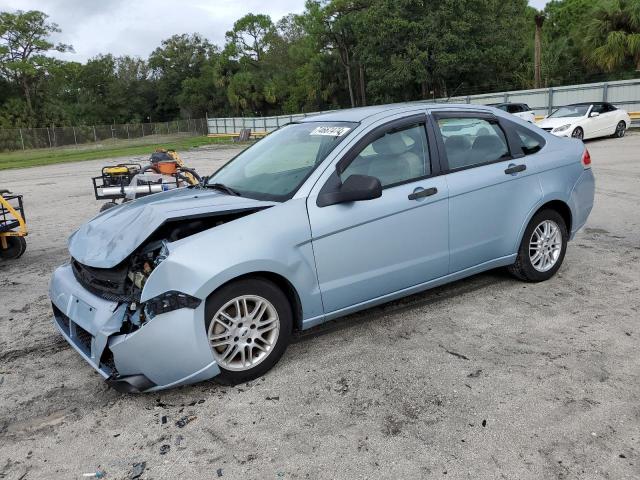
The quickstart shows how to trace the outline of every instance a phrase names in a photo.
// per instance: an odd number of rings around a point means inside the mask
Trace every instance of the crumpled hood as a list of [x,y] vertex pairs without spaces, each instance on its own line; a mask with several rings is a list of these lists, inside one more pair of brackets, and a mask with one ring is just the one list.
[[556,128],[564,125],[571,124],[575,123],[583,117],[566,117],[564,118],[548,118],[544,119],[536,124],[541,128]]
[[125,259],[168,219],[196,216],[209,213],[223,212],[274,206],[274,202],[262,201],[229,195],[217,190],[193,188],[181,188],[144,197],[107,210],[83,225],[71,235],[68,242],[70,255],[84,265],[99,268],[110,268],[116,266]]

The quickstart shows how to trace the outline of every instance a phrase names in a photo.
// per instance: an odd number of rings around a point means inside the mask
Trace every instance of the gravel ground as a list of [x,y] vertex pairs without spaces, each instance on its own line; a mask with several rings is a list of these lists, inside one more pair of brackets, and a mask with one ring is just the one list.
[[[103,381],[53,330],[46,286],[53,268],[67,259],[66,237],[99,210],[89,182],[104,160],[0,172],[0,185],[24,194],[30,230],[27,253],[21,260],[0,264],[0,479],[74,479],[99,469],[113,479],[138,478],[147,479],[287,478],[338,479],[381,478],[640,479],[640,134],[624,138],[588,142],[597,179],[596,205],[588,223],[571,244],[559,275],[544,284],[522,284],[499,270],[483,274],[351,316],[297,337],[277,366],[262,379],[239,387],[223,387],[210,382],[158,394],[122,395],[106,387]],[[192,151],[183,157],[201,172],[210,172],[238,151],[232,147]]]

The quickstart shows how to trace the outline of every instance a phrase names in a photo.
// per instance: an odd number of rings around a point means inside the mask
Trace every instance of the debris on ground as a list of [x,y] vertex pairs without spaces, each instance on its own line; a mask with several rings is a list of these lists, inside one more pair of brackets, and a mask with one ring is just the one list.
[[467,377],[472,378],[477,378],[481,375],[482,371],[482,369],[478,369],[468,374]]
[[169,444],[163,444],[160,448],[160,455],[164,455],[168,453],[169,452],[171,447],[170,446]]
[[146,462],[142,462],[138,463],[134,463],[128,477],[131,480],[139,479],[144,472],[146,468]]
[[218,477],[222,477],[223,475],[223,470],[222,468],[218,468],[216,473]]
[[334,387],[334,391],[341,394],[341,395],[345,395],[349,390],[349,387],[347,379],[343,377],[341,377],[336,383],[336,387]]
[[279,396],[267,396],[265,399],[268,401],[279,401]]
[[191,422],[197,418],[196,416],[185,416],[175,422],[175,424],[178,428],[182,428],[186,426],[187,424]]
[[97,470],[96,472],[88,473],[84,473],[82,476],[84,477],[101,479],[106,477],[106,471],[102,470]]
[[439,346],[447,353],[458,358],[465,360],[471,360],[466,356],[464,355],[454,351],[452,351],[448,349],[442,345]]

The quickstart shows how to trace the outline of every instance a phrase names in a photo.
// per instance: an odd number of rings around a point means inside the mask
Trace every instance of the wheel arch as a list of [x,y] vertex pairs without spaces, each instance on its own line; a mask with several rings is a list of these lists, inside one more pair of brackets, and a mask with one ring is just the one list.
[[294,329],[299,330],[302,328],[303,311],[300,297],[295,287],[287,278],[280,274],[270,271],[253,271],[236,276],[227,280],[215,288],[207,297],[212,296],[222,288],[229,284],[242,279],[255,278],[267,280],[274,284],[282,290],[290,304],[292,311]]
[[569,205],[566,201],[557,198],[553,199],[547,199],[542,203],[536,207],[533,208],[530,212],[522,226],[519,234],[517,243],[515,246],[515,252],[517,252],[522,241],[523,236],[532,218],[539,212],[546,209],[550,209],[559,213],[565,222],[568,234],[571,235],[573,218],[573,214]]
[[567,232],[570,233],[572,228],[572,224],[573,218],[571,210],[568,204],[561,200],[552,200],[547,202],[542,205],[533,213],[532,217],[536,215],[539,212],[545,209],[549,209],[557,211],[562,217],[565,222],[567,228]]

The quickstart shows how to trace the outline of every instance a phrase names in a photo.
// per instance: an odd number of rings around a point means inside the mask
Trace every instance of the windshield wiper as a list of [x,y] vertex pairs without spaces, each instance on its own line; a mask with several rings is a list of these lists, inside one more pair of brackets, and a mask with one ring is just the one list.
[[216,189],[221,190],[231,195],[238,196],[242,196],[239,192],[232,188],[221,183],[214,183],[210,184],[205,184],[204,186],[208,188]]

